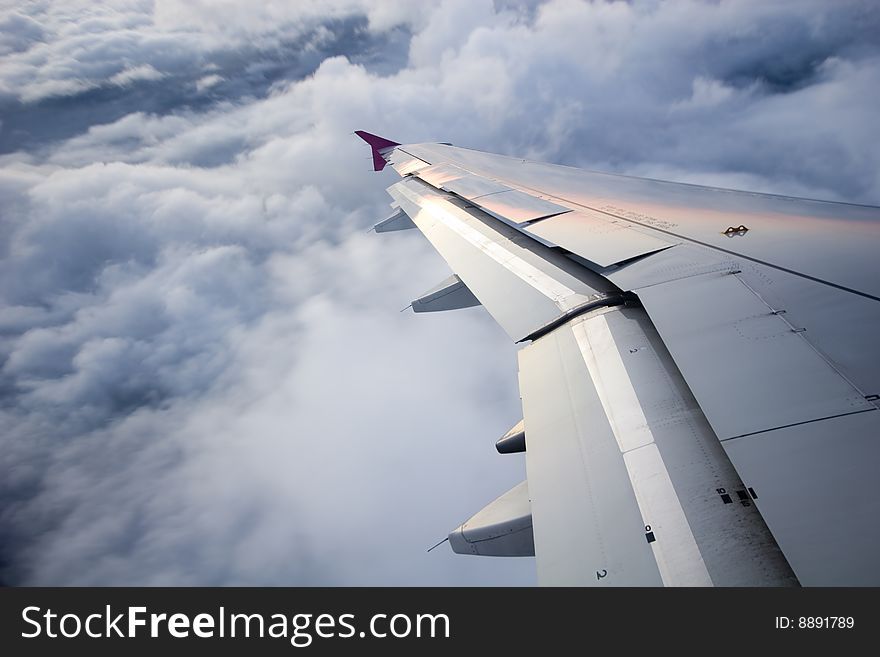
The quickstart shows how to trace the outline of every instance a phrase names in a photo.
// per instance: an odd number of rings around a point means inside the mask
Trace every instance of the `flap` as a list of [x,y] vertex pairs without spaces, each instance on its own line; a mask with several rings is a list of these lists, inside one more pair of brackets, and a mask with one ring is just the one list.
[[541,198],[514,189],[476,198],[472,202],[484,210],[503,219],[519,224],[554,215],[570,212],[570,208],[564,207]]
[[434,187],[440,188],[447,182],[461,178],[468,175],[467,171],[450,164],[437,164],[422,169],[418,171],[418,177]]
[[418,170],[418,177],[433,186],[456,194],[471,201],[485,211],[513,223],[519,224],[562,213],[570,212],[570,208],[564,207],[550,201],[510,187],[489,178],[473,174],[465,170],[450,164],[438,164]]
[[880,586],[880,571],[877,567],[877,547],[880,543],[880,526],[875,491],[876,470],[880,457],[880,411],[873,410],[790,427],[724,442],[723,446],[746,484],[754,492],[756,504],[803,586]]
[[713,428],[721,440],[873,408],[855,388],[824,360],[799,331],[771,309],[733,273],[710,273],[643,288],[638,295]]
[[524,227],[524,230],[550,243],[563,248],[601,267],[608,267],[630,259],[667,248],[677,242],[662,239],[640,231],[628,222],[585,209],[554,216]]
[[509,191],[509,187],[495,182],[486,178],[466,174],[461,177],[443,183],[441,187],[446,190],[468,199],[476,199],[483,196],[500,192]]

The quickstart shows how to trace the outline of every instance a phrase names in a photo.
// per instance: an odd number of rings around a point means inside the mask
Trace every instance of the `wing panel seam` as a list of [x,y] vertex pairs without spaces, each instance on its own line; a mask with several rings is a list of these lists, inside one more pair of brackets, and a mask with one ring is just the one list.
[[880,410],[876,408],[867,408],[844,413],[834,414],[822,417],[776,426],[774,427],[746,433],[718,440],[723,443],[741,438],[748,437],[768,433],[782,429],[809,424],[842,417],[870,412],[874,412]]

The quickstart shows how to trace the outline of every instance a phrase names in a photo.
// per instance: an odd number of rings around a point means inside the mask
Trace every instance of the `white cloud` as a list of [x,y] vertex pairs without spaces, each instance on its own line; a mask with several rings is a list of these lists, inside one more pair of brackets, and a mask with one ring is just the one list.
[[[480,309],[426,317],[396,312],[448,271],[419,235],[366,236],[364,229],[387,213],[386,187],[396,176],[371,173],[367,150],[349,132],[360,127],[404,141],[436,140],[565,163],[675,179],[876,203],[880,197],[875,90],[880,82],[880,54],[857,4],[821,3],[583,3],[559,0],[537,7],[448,1],[431,8],[413,3],[203,3],[43,4],[31,6],[22,38],[5,44],[0,96],[41,111],[62,99],[68,113],[84,91],[123,85],[97,102],[118,103],[127,111],[105,123],[96,119],[72,139],[46,139],[39,148],[0,155],[0,424],[5,479],[0,483],[3,578],[12,583],[69,584],[377,584],[532,582],[529,561],[476,560],[424,549],[523,476],[522,459],[495,455],[491,443],[518,418],[514,348]],[[201,106],[198,100],[264,75],[267,60],[241,62],[243,43],[270,49],[309,34],[296,57],[322,57],[305,73],[273,83],[267,95],[246,93]],[[342,17],[366,16],[351,32],[366,58],[401,58],[383,74],[343,56],[320,56]],[[138,105],[159,77],[179,93],[171,107],[153,114]],[[403,23],[414,33],[407,52],[371,53],[387,30]]]
[[149,64],[144,64],[138,66],[127,68],[120,72],[115,74],[109,78],[109,82],[116,85],[123,86],[130,84],[136,81],[149,80],[159,80],[165,76]]
[[671,108],[685,110],[690,109],[711,108],[722,104],[736,96],[738,90],[718,80],[697,75],[692,82],[692,93],[687,99],[673,104]]
[[221,76],[216,74],[212,74],[198,79],[196,82],[196,91],[200,93],[216,85],[225,79]]

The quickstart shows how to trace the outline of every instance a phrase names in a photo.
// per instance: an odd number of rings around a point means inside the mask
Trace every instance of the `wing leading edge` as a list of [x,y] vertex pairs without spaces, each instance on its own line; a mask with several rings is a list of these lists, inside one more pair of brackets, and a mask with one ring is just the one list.
[[[437,287],[463,293],[472,301],[436,305],[436,310],[482,304],[513,340],[525,344],[518,354],[523,416],[515,451],[526,450],[527,483],[504,495],[449,535],[454,550],[469,554],[536,555],[540,584],[562,585],[855,585],[880,583],[873,553],[880,536],[869,472],[880,456],[879,353],[874,336],[880,323],[880,304],[874,294],[880,271],[872,255],[880,233],[880,209],[752,194],[601,174],[519,160],[438,144],[405,145],[361,135],[404,179],[388,188],[397,206],[449,263],[456,278]],[[843,238],[815,258],[827,228],[836,225]],[[799,228],[792,256],[779,235]],[[522,539],[530,526],[532,542]]]

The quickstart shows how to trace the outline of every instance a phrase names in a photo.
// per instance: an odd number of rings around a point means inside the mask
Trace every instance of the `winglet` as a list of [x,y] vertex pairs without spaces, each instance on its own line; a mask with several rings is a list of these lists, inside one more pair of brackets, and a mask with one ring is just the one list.
[[361,130],[359,130],[354,133],[371,146],[372,152],[374,171],[382,171],[386,165],[386,161],[381,154],[401,144]]

